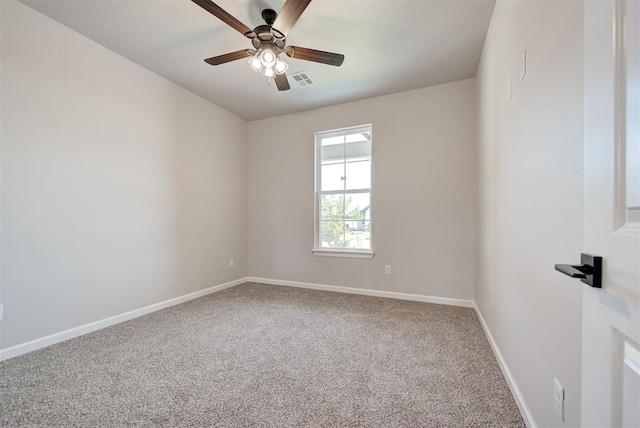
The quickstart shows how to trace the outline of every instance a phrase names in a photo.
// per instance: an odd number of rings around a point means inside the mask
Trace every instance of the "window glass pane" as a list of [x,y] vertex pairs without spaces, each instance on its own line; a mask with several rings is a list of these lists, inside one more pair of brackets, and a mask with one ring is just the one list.
[[350,162],[346,164],[346,190],[367,189],[371,187],[371,160],[364,161]]
[[341,135],[339,136],[324,138],[322,138],[321,145],[322,146],[328,146],[336,144],[340,144],[344,143],[344,136]]
[[347,194],[345,197],[345,247],[357,249],[370,249],[370,193],[358,193],[356,194]]
[[344,174],[344,164],[342,163],[336,164],[322,165],[321,170],[321,191],[326,191],[343,190],[345,185]]
[[371,148],[372,144],[371,141],[365,141],[359,142],[349,143],[345,145],[346,155],[346,160],[363,160],[370,159],[371,155]]
[[345,232],[344,221],[321,221],[320,228],[320,234],[321,248],[346,248],[345,239]]
[[371,133],[369,132],[357,132],[359,133],[350,134],[346,135],[345,138],[347,143],[350,143],[363,141],[367,141],[371,139]]
[[370,232],[370,221],[359,221],[356,223],[356,227],[350,227],[346,230],[345,239],[345,248],[360,249],[371,249]]
[[322,195],[321,199],[320,216],[320,220],[336,220],[343,221],[345,217],[345,202],[343,193],[338,195]]
[[354,221],[369,220],[370,216],[369,210],[370,208],[370,193],[365,193],[347,194],[345,197],[345,219]]
[[326,146],[321,147],[321,156],[322,164],[333,163],[340,163],[344,162],[344,158],[345,154],[344,152],[345,148],[345,144],[337,144],[324,147]]

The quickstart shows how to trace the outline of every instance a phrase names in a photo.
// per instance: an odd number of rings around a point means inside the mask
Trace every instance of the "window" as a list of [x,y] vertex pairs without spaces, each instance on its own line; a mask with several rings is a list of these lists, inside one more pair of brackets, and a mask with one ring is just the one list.
[[372,125],[364,125],[344,129],[316,133],[315,144],[315,169],[316,173],[315,186],[316,207],[315,218],[315,243],[314,254],[323,255],[370,258],[373,256],[371,235],[372,227],[372,196],[371,174],[372,152]]

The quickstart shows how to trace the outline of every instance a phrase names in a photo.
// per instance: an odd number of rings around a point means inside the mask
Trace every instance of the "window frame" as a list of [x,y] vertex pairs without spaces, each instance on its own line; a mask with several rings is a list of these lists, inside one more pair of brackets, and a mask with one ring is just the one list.
[[[374,255],[373,196],[374,183],[373,176],[374,167],[373,154],[373,124],[365,124],[324,131],[315,132],[314,145],[314,245],[312,253],[318,256],[357,258],[371,259]],[[337,194],[344,195],[362,193],[364,189],[341,190],[335,191],[327,191],[323,192],[321,189],[322,179],[321,172],[322,168],[321,151],[321,139],[349,135],[359,130],[371,132],[370,174],[369,199],[369,236],[370,249],[340,248],[325,248],[321,247],[321,203],[322,195],[331,194]],[[342,162],[346,162],[346,157]]]

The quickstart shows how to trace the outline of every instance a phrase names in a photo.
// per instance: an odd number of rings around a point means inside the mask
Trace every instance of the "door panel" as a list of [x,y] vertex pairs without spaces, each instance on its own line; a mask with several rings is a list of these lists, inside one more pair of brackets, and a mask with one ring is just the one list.
[[640,238],[638,226],[628,208],[633,199],[626,191],[636,186],[631,169],[636,161],[633,147],[637,146],[639,116],[634,111],[633,99],[639,94],[637,67],[633,67],[634,56],[628,50],[638,48],[638,19],[629,19],[629,10],[634,11],[636,6],[624,0],[585,1],[585,44],[584,57],[585,101],[585,220],[584,251],[604,257],[602,289],[583,287],[582,403],[582,425],[587,426],[622,426],[633,414],[629,412],[628,402],[634,394],[634,383],[625,364],[625,344],[640,344]]

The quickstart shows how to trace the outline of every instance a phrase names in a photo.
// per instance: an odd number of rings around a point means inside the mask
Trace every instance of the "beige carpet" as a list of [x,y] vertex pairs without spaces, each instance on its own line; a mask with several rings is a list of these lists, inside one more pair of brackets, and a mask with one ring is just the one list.
[[0,426],[67,426],[90,427],[101,426],[338,427],[470,427],[487,426],[524,427],[523,422],[473,309],[256,284],[245,284],[0,363]]

